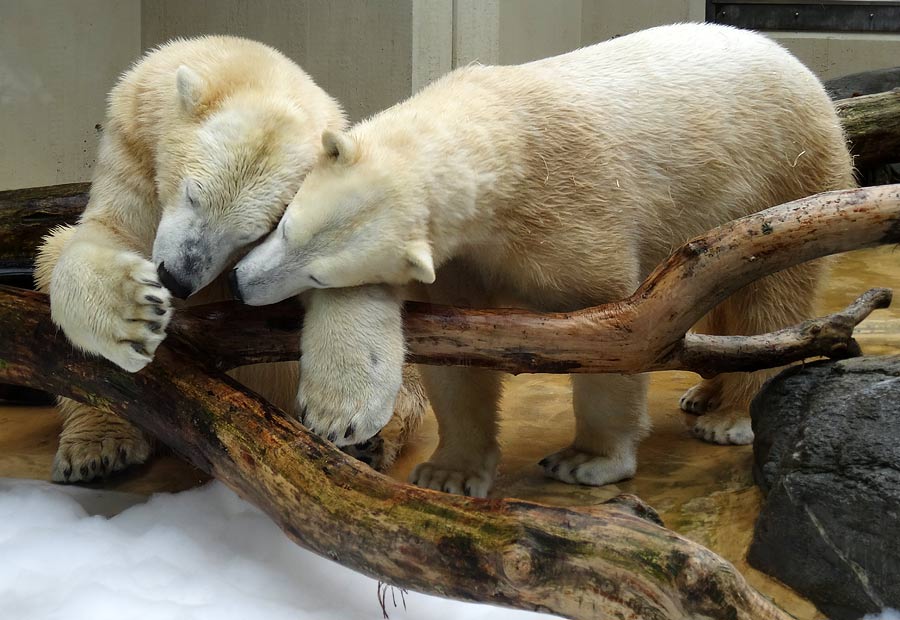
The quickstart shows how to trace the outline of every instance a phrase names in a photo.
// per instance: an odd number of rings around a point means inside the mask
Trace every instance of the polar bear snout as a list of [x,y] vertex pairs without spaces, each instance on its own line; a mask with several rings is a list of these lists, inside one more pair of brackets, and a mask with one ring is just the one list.
[[168,271],[163,260],[159,265],[157,270],[160,281],[170,292],[175,297],[181,299],[186,299],[194,292],[192,286],[180,281],[172,274]]

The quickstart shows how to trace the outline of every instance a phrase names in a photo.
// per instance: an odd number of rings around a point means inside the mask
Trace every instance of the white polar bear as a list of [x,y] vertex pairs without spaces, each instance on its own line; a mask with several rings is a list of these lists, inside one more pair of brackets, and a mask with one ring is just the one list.
[[[77,226],[56,230],[46,241],[37,260],[36,279],[40,289],[50,294],[52,318],[73,344],[86,352],[102,356],[134,373],[150,362],[172,315],[171,293],[183,298],[199,291],[190,304],[227,299],[227,282],[217,280],[244,248],[272,230],[306,174],[321,153],[320,133],[345,129],[346,121],[340,106],[292,61],[266,45],[234,37],[211,36],[172,42],[149,53],[122,77],[112,90],[88,205]],[[88,480],[145,460],[152,449],[144,434],[124,420],[66,399],[60,400],[64,423],[52,479],[59,481]],[[408,381],[397,401],[397,419],[389,433],[355,453],[385,467],[421,416],[425,405],[413,371],[400,370],[403,357],[400,337],[393,338],[379,372],[367,369],[365,377],[374,406],[392,410],[404,372]],[[306,321],[306,339],[330,340],[330,332],[363,315],[357,329],[368,330],[366,305],[397,302],[380,287],[364,287],[350,293],[339,291],[307,298],[313,309]],[[298,382],[297,363],[261,365],[235,371],[234,376],[288,412],[294,411]],[[342,370],[313,352],[302,360],[312,382],[321,381],[320,375]],[[368,361],[368,349],[333,354]],[[378,334],[391,334],[399,326],[377,325]]]
[[[851,161],[833,106],[816,77],[784,49],[761,35],[722,26],[689,24],[655,28],[522,66],[471,66],[452,72],[413,97],[342,133],[326,132],[322,140],[330,156],[311,171],[276,230],[239,263],[234,278],[246,303],[269,303],[311,287],[433,283],[420,294],[436,302],[522,306],[540,311],[568,311],[625,298],[677,245],[723,222],[811,194],[854,185]],[[440,444],[431,459],[413,472],[411,480],[421,486],[483,496],[491,485],[498,456],[495,424],[502,376],[479,368],[422,368],[427,391],[440,425]],[[603,486],[635,474],[637,442],[648,432],[644,376],[572,375],[576,430],[573,444],[541,461],[547,474],[563,481]],[[714,334],[754,334],[794,323],[810,314],[820,267],[809,263],[750,284],[711,312],[706,325]],[[768,373],[721,375],[690,390],[683,400],[683,409],[707,413],[696,422],[695,433],[718,443],[748,443],[752,438],[747,415],[748,402]],[[353,412],[325,409],[309,413],[313,429],[337,433]],[[359,342],[371,336],[348,332],[344,337]]]

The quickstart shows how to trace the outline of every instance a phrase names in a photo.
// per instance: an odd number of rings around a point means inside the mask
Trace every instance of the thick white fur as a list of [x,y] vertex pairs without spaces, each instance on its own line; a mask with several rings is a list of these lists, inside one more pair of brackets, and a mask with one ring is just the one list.
[[[234,37],[211,36],[172,42],[149,53],[122,77],[111,93],[89,203],[77,227],[56,230],[46,241],[38,258],[37,279],[41,289],[50,293],[52,316],[73,344],[87,352],[107,358],[128,371],[137,372],[151,361],[173,312],[172,300],[156,271],[163,260],[175,278],[199,294],[190,298],[189,305],[230,298],[223,279],[216,280],[247,246],[271,230],[321,152],[321,132],[346,127],[342,109],[293,62],[266,45]],[[151,451],[147,439],[127,422],[63,398],[64,428],[52,476],[59,481],[87,480],[145,460]],[[310,297],[316,310],[306,319],[306,340],[326,339],[338,328],[332,314],[352,323],[356,316],[368,317],[367,306],[384,296],[379,286],[348,292],[321,291]],[[295,411],[298,383],[297,363],[258,366],[235,371],[235,376],[289,412]],[[398,400],[402,422],[385,441],[383,466],[389,462],[425,407],[413,374],[404,372],[411,383]],[[380,391],[377,409],[391,412],[401,383],[402,349],[378,368],[355,393]],[[302,359],[312,381],[336,370],[333,356],[307,355]],[[378,334],[395,332],[398,326],[379,326]],[[379,428],[390,420],[378,418]]]
[[[332,150],[309,174],[276,231],[239,263],[236,274],[245,298],[270,301],[315,286],[351,286],[381,282],[400,286],[416,280],[428,282],[428,264],[437,267],[436,282],[417,294],[438,302],[521,306],[548,311],[565,311],[624,298],[677,244],[724,222],[801,196],[853,185],[851,160],[832,104],[815,76],[784,49],[760,35],[720,26],[692,24],[656,28],[518,67],[467,67],[449,74],[414,97],[358,125],[342,137],[325,136]],[[497,374],[473,369],[427,368],[422,371],[440,425],[441,443],[431,460],[412,473],[413,483],[483,496],[493,479],[497,453],[495,426],[501,382]],[[636,444],[648,429],[643,376],[573,376],[576,435],[572,445],[541,462],[548,474],[564,481],[600,485],[630,477],[636,470]],[[756,333],[797,321],[810,313],[819,269],[814,263],[768,277],[744,289],[711,313],[707,327],[717,333]],[[746,443],[752,437],[746,419],[747,404],[766,373],[720,376],[688,394],[683,407],[700,412],[719,406],[696,423],[696,433],[719,443]],[[330,412],[329,426],[341,426],[349,412]]]

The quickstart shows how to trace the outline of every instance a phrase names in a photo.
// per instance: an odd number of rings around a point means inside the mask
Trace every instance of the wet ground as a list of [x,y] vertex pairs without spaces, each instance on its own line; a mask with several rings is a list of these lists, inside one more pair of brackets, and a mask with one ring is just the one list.
[[[562,376],[526,375],[510,379],[503,404],[502,439],[504,454],[496,494],[519,497],[554,504],[581,505],[598,503],[621,492],[635,493],[659,511],[667,526],[707,546],[733,562],[752,584],[800,620],[824,618],[813,606],[782,585],[747,566],[744,557],[762,498],[751,477],[752,452],[749,446],[735,447],[707,445],[689,436],[690,418],[678,410],[678,397],[698,379],[692,373],[670,372],[655,374],[651,381],[650,408],[654,421],[654,432],[641,446],[638,476],[625,483],[598,488],[572,486],[544,479],[536,465],[538,459],[570,442],[574,426],[571,412],[568,380]],[[51,408],[0,408],[0,477],[48,479],[60,424]],[[886,247],[847,254],[837,258],[819,304],[820,315],[841,309],[867,288],[882,286],[900,290],[900,249]],[[172,456],[164,456],[141,468],[109,480],[103,487],[140,494],[182,490],[202,483],[207,477]],[[900,301],[891,309],[878,311],[857,328],[857,338],[867,355],[900,353]],[[401,480],[417,462],[427,458],[436,443],[436,424],[431,416],[391,473]]]

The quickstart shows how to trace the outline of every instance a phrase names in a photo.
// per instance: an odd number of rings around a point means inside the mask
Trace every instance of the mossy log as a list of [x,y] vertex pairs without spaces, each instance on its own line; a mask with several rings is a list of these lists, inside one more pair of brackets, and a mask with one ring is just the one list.
[[[28,268],[42,236],[50,228],[56,225],[74,223],[87,204],[89,183],[74,183],[73,184],[5,191],[0,192],[0,271],[5,267]],[[870,168],[880,164],[900,162],[900,90],[838,100],[835,104],[858,168]]]
[[137,374],[128,374],[109,363],[76,353],[50,320],[47,299],[40,293],[0,286],[0,382],[35,386],[123,416],[162,440],[196,466],[210,473],[266,512],[299,545],[390,584],[457,599],[484,602],[576,618],[787,620],[788,616],[751,588],[731,564],[699,545],[661,526],[654,512],[635,498],[627,495],[598,506],[579,508],[552,507],[518,500],[483,500],[450,495],[397,483],[350,458],[220,372],[203,364],[204,354],[174,333],[157,352],[155,362]]

